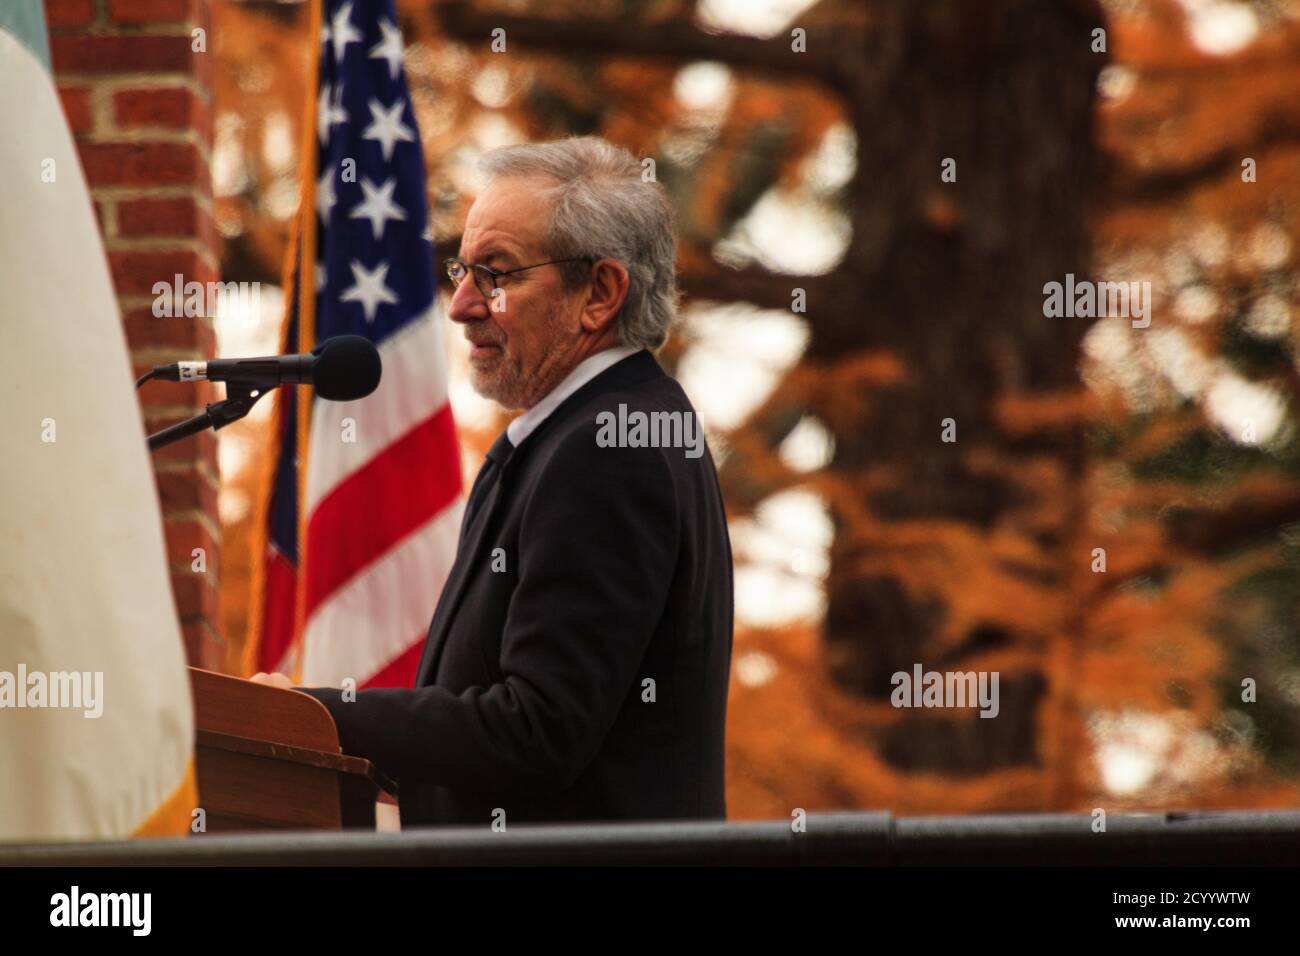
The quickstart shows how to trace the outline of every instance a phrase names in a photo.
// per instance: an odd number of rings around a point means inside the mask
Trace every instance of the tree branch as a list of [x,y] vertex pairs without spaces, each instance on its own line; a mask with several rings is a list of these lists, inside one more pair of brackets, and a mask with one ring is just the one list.
[[789,34],[766,39],[707,33],[687,23],[671,21],[630,27],[624,23],[586,19],[564,20],[479,11],[463,0],[454,0],[436,8],[444,33],[457,40],[490,42],[494,30],[503,29],[508,42],[518,42],[528,47],[574,55],[585,51],[602,58],[621,55],[688,60],[714,60],[737,67],[802,74],[842,87],[860,54],[860,35],[830,26],[806,27],[806,53],[794,52]]

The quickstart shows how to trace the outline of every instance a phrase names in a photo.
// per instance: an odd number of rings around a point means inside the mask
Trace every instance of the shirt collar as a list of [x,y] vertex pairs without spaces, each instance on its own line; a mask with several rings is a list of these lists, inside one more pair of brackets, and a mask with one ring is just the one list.
[[578,364],[551,392],[508,424],[506,433],[513,446],[517,447],[567,398],[606,369],[638,352],[638,348],[627,346],[616,346],[591,355]]

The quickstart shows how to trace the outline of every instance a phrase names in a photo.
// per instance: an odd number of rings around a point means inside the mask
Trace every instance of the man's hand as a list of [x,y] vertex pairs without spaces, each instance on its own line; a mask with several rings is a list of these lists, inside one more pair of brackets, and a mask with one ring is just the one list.
[[294,685],[286,676],[280,673],[271,673],[259,672],[248,679],[255,683],[276,687],[282,689],[293,689]]

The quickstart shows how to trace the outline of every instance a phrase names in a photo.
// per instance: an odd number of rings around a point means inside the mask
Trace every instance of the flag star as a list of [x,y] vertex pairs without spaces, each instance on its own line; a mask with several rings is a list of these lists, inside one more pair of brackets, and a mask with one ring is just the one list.
[[396,185],[396,177],[391,177],[378,188],[363,176],[360,183],[365,198],[350,213],[351,219],[364,218],[370,220],[375,240],[379,240],[388,220],[406,220],[407,216],[404,210],[393,201],[392,195]]
[[358,259],[350,261],[350,267],[355,281],[354,285],[343,291],[340,296],[341,302],[356,301],[361,302],[367,323],[373,323],[376,311],[380,303],[397,305],[399,297],[383,283],[389,268],[389,262],[382,262],[372,271],[366,269]]
[[318,293],[323,289],[327,281],[327,270],[324,262],[317,262],[315,266],[315,288]]
[[340,62],[344,59],[346,48],[349,43],[362,41],[363,37],[362,33],[355,28],[350,21],[353,5],[353,1],[349,0],[335,14],[332,20],[332,38],[335,59]]
[[387,60],[390,68],[391,78],[396,80],[402,65],[403,46],[401,33],[397,26],[385,18],[379,20],[379,26],[383,34],[383,40],[369,50],[369,58],[373,59],[377,58]]
[[317,184],[317,199],[316,206],[323,223],[328,225],[330,212],[337,199],[335,188],[335,169],[325,169]]
[[327,142],[330,128],[334,125],[348,122],[349,115],[342,105],[342,84],[332,90],[329,84],[323,84],[318,99],[318,111],[317,120],[319,137],[322,143]]
[[426,222],[425,228],[421,234],[421,238],[425,241],[430,243],[434,243],[434,239],[430,222]]
[[362,138],[379,141],[385,162],[390,161],[397,141],[415,142],[414,131],[402,124],[401,115],[404,102],[400,97],[387,111],[377,100],[371,99],[369,105],[373,121],[362,134]]

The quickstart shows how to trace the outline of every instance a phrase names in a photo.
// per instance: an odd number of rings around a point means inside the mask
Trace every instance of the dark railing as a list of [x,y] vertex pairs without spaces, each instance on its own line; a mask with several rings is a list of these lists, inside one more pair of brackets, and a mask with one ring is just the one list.
[[1300,864],[1300,811],[1208,812],[1108,814],[1104,831],[1096,831],[1090,814],[1058,814],[896,818],[885,812],[811,813],[798,833],[788,820],[752,822],[676,822],[582,825],[517,825],[496,833],[488,827],[414,829],[401,832],[281,832],[93,843],[0,845],[0,866],[304,866],[327,865],[465,866],[574,865],[1051,865],[1068,864],[1133,865]]

